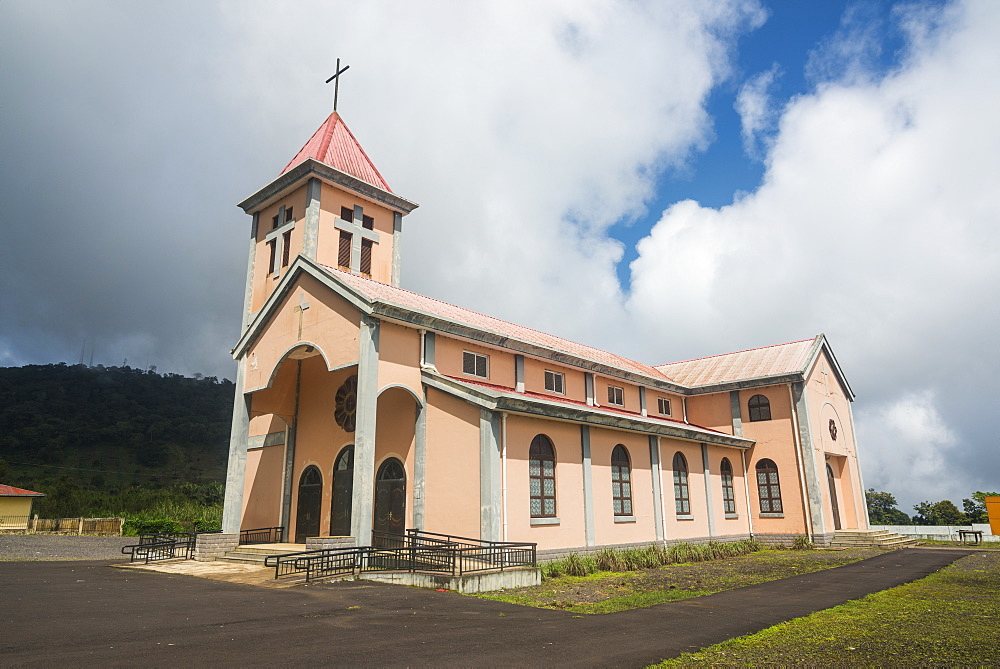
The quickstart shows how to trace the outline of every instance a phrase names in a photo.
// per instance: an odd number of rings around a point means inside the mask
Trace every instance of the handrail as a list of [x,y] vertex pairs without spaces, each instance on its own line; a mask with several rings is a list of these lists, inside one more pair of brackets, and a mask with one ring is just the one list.
[[284,526],[245,529],[240,531],[239,544],[244,545],[258,543],[275,543],[280,542],[284,533]]

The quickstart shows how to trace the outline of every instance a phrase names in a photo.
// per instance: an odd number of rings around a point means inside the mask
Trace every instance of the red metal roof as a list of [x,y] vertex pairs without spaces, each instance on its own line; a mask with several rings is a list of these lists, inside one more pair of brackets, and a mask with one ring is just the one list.
[[0,496],[44,496],[44,494],[11,486],[10,485],[0,484]]
[[774,376],[803,371],[816,338],[810,338],[793,342],[768,346],[656,366],[658,370],[672,380],[687,386],[694,387]]
[[280,173],[283,174],[306,159],[311,158],[351,175],[375,187],[391,193],[391,189],[358,142],[338,113],[334,110],[296,155]]
[[626,371],[657,379],[668,380],[655,368],[611,353],[447,303],[403,289],[358,276],[333,267],[322,266],[327,270],[371,300],[387,303],[439,317],[452,322],[545,348],[603,364]]

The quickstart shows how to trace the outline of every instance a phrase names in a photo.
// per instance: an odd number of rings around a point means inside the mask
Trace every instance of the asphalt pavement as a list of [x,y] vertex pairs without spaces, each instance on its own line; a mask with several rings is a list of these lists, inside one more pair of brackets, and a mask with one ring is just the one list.
[[903,549],[841,567],[702,597],[612,614],[579,616],[568,612],[530,608],[442,592],[362,581],[273,589],[193,577],[116,568],[105,562],[0,562],[0,666],[309,666],[643,666],[927,576],[973,550]]

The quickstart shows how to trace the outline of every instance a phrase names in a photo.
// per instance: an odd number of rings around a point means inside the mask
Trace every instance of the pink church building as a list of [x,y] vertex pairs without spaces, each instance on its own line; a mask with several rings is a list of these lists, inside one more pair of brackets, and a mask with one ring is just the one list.
[[239,365],[222,532],[281,525],[286,542],[303,543],[310,537],[351,537],[357,545],[369,545],[373,530],[400,534],[407,528],[489,540],[536,543],[542,555],[657,542],[731,540],[752,536],[772,544],[803,535],[824,546],[838,529],[868,529],[851,406],[853,393],[824,336],[668,364],[652,366],[410,292],[400,287],[403,218],[418,206],[393,192],[337,112],[333,112],[276,178],[238,205],[251,217],[242,335],[232,352]]

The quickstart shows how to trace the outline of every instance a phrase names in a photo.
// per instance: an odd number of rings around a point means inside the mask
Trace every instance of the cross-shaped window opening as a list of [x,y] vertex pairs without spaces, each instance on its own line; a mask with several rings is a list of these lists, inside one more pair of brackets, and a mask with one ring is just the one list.
[[268,266],[268,274],[277,276],[279,266],[284,267],[289,266],[291,255],[291,234],[295,224],[292,208],[282,205],[272,219],[272,230],[266,234],[265,239],[268,246],[269,261]]
[[269,268],[268,273],[273,274],[275,270],[276,258],[276,241],[277,240],[273,239],[269,241],[268,240],[267,245],[269,249]]
[[289,264],[290,256],[291,234],[291,229],[283,234],[282,259],[282,267],[287,267]]
[[340,232],[338,251],[338,268],[370,278],[372,269],[372,259],[375,244],[379,243],[379,233],[374,230],[374,218],[369,215],[365,215],[362,206],[349,207],[341,206],[341,217],[335,220],[335,226]]

